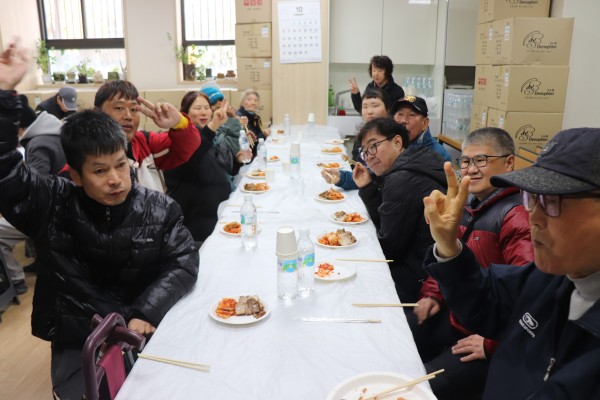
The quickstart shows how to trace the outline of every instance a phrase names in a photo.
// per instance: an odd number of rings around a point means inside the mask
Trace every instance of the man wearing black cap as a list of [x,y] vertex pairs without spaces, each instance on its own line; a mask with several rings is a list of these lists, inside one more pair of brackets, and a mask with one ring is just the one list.
[[490,365],[483,399],[537,399],[560,398],[585,399],[597,398],[600,388],[600,274],[600,248],[597,243],[600,236],[600,128],[580,128],[561,131],[545,146],[535,164],[528,168],[492,177],[490,182],[497,187],[515,186],[521,189],[524,207],[528,211],[534,252],[534,262],[524,267],[493,265],[487,270],[481,269],[471,251],[456,239],[459,222],[468,193],[469,177],[464,177],[459,185],[449,163],[444,164],[449,187],[447,196],[436,191],[424,199],[425,215],[436,243],[425,261],[427,271],[439,282],[450,308],[466,327],[488,337],[501,339]]
[[391,114],[395,121],[405,126],[409,132],[410,146],[424,146],[428,147],[440,155],[446,161],[451,161],[451,156],[441,144],[433,139],[429,129],[428,108],[426,102],[423,98],[414,96],[407,96],[398,100],[392,105]]
[[57,94],[40,103],[35,110],[38,114],[45,111],[61,120],[77,111],[77,93],[74,87],[68,86],[64,86],[59,90]]

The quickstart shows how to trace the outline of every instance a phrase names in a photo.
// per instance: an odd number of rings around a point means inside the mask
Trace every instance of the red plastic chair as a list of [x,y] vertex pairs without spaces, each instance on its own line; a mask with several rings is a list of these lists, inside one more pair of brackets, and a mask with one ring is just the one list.
[[[94,316],[92,320],[93,331],[87,339],[82,352],[82,366],[85,385],[86,400],[114,400],[134,362],[132,350],[141,351],[145,344],[145,337],[136,332],[127,329],[124,318],[119,313],[111,313],[103,319],[98,315]],[[106,344],[103,356],[98,360],[99,347]]]

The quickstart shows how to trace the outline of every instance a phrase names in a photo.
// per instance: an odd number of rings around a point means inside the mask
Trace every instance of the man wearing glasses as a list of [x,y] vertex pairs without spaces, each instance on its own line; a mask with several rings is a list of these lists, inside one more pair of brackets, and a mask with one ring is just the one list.
[[500,344],[490,363],[483,399],[525,398],[532,399],[567,398],[580,399],[596,398],[600,392],[600,280],[600,163],[600,128],[579,128],[561,131],[545,146],[534,166],[490,178],[495,187],[515,186],[521,189],[524,207],[528,211],[534,252],[534,262],[524,267],[493,265],[488,269],[480,269],[473,253],[456,239],[459,223],[467,196],[471,178],[466,176],[459,185],[449,163],[444,166],[448,182],[448,195],[435,191],[424,199],[425,215],[436,243],[426,259],[426,270],[439,282],[449,307],[466,327],[490,338],[500,339]]
[[441,161],[437,154],[426,147],[407,147],[409,140],[406,128],[388,118],[378,118],[366,123],[357,136],[357,140],[361,145],[359,152],[376,178],[373,179],[368,169],[360,163],[353,169],[353,178],[359,189],[359,195],[363,201],[377,230],[377,236],[386,258],[394,261],[390,263],[390,270],[398,295],[403,302],[416,302],[421,284],[427,276],[423,269],[423,260],[427,250],[433,241],[424,219],[422,198],[435,189],[445,190],[445,179]]
[[[457,160],[462,177],[471,177],[468,188],[469,194],[460,222],[458,238],[471,249],[480,265],[485,268],[492,264],[526,265],[534,259],[527,212],[523,206],[519,189],[515,187],[497,188],[490,183],[491,177],[514,170],[514,143],[510,135],[502,129],[489,127],[476,130],[469,134],[462,144],[462,155]],[[429,384],[439,400],[459,398],[463,399],[480,398],[485,382],[489,361],[499,342],[481,336],[463,327],[458,318],[445,307],[444,297],[436,281],[428,276],[421,289],[418,305],[414,310],[414,315],[406,315],[426,370],[433,371],[443,368],[446,372]]]

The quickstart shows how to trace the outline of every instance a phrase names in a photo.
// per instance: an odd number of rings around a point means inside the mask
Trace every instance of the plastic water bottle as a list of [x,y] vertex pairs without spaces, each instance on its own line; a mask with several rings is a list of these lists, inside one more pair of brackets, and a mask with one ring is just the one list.
[[314,276],[315,254],[315,248],[313,243],[309,236],[309,229],[300,229],[299,233],[298,248],[298,291],[301,296],[304,297],[310,296],[314,289]]
[[314,113],[310,113],[308,114],[307,123],[307,135],[310,137],[314,135],[315,131],[315,115]]
[[[239,142],[240,146],[240,150],[249,150],[250,146],[248,138],[246,134],[246,131],[242,129],[243,130],[240,130]],[[251,160],[251,153],[247,152],[250,156],[246,158],[242,159],[243,164],[248,164]]]
[[258,143],[257,152],[257,165],[258,169],[263,171],[266,169],[267,163],[267,150],[266,145],[263,138],[260,138]]
[[252,195],[249,194],[244,196],[244,202],[241,208],[241,235],[243,248],[247,251],[251,251],[257,247],[257,214],[255,205],[253,203]]
[[291,136],[291,120],[290,115],[286,113],[284,117],[284,136],[288,137],[289,139]]
[[278,297],[284,300],[292,300],[297,296],[298,290],[298,250],[296,237],[294,229],[288,225],[277,229],[276,249],[277,263],[277,285]]
[[294,142],[291,144],[290,155],[290,174],[292,178],[297,179],[300,177],[300,142]]

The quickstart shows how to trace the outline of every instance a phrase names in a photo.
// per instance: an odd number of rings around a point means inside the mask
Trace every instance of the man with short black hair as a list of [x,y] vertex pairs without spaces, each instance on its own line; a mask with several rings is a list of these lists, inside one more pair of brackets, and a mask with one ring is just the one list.
[[496,187],[514,186],[521,189],[523,204],[528,213],[534,252],[534,262],[524,267],[515,267],[492,264],[489,269],[481,269],[472,252],[457,239],[458,228],[471,179],[468,175],[459,184],[449,162],[444,165],[449,187],[447,195],[437,191],[424,198],[425,215],[436,243],[425,260],[426,269],[439,283],[450,309],[468,329],[490,338],[500,339],[500,344],[491,360],[483,399],[546,399],[555,398],[588,399],[597,398],[600,391],[600,293],[600,248],[597,241],[600,236],[600,128],[579,128],[560,131],[543,149],[533,166],[493,177],[490,182]]
[[38,114],[45,111],[61,120],[77,111],[77,92],[75,88],[70,86],[64,86],[59,89],[58,93],[42,102],[37,106],[35,110]]

